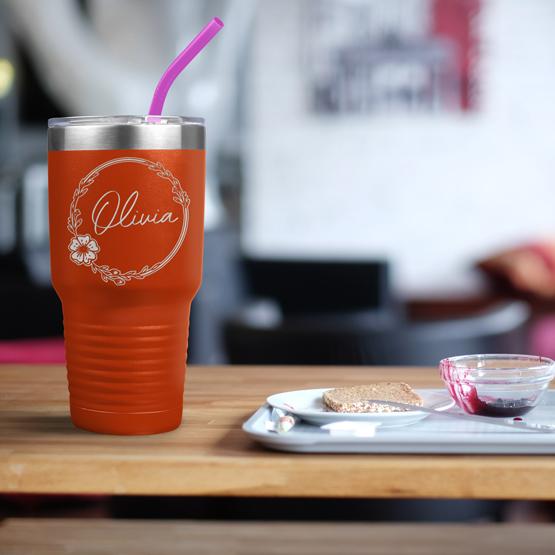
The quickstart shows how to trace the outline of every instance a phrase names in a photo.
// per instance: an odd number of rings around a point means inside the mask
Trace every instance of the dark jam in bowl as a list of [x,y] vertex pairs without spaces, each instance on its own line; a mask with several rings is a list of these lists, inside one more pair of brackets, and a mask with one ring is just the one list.
[[484,416],[497,417],[510,417],[521,416],[531,411],[534,407],[530,405],[530,401],[527,399],[518,399],[506,400],[500,399],[484,401],[476,396],[472,401],[472,408],[473,414]]
[[528,413],[537,405],[544,391],[555,375],[555,361],[547,358],[527,355],[493,354],[478,354],[447,358],[440,361],[440,374],[452,397],[460,408],[467,413],[491,417],[510,418],[519,417]]

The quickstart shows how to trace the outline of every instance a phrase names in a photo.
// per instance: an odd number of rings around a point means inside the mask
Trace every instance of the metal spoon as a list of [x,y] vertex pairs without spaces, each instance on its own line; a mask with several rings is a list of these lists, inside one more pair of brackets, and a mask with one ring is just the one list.
[[437,410],[411,404],[375,399],[371,399],[366,402],[385,405],[397,408],[414,411],[418,411],[454,419],[471,421],[472,422],[480,422],[515,429],[520,429],[533,432],[546,433],[555,433],[555,425],[531,423],[527,423],[523,421],[505,420],[494,417],[490,417],[477,415],[472,415],[464,413],[457,413]]

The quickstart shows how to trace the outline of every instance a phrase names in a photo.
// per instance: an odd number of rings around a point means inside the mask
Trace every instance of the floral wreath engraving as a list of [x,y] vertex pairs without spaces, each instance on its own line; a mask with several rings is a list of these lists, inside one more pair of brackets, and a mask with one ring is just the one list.
[[[157,272],[171,261],[181,246],[187,233],[189,218],[189,208],[190,200],[187,194],[182,188],[178,179],[160,163],[132,157],[124,157],[113,159],[98,166],[82,178],[74,192],[70,208],[67,227],[72,236],[68,248],[70,252],[69,258],[74,264],[88,266],[94,274],[98,274],[105,283],[111,282],[118,286],[122,286],[134,279],[141,280]],[[81,211],[78,207],[78,201],[87,194],[90,187],[95,181],[103,170],[111,166],[125,163],[134,163],[143,165],[162,179],[166,180],[170,183],[173,201],[182,207],[183,222],[180,234],[170,253],[162,260],[150,265],[145,265],[139,270],[131,270],[124,272],[117,268],[99,264],[97,260],[101,248],[97,240],[91,238],[90,234],[79,234],[79,228],[83,223]]]

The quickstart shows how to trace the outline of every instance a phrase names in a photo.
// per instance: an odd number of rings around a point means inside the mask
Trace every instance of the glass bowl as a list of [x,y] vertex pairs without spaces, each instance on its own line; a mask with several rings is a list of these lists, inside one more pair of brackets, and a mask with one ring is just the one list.
[[455,402],[467,413],[487,416],[504,417],[512,417],[521,416],[532,410],[539,402],[548,385],[555,375],[555,362],[549,358],[536,356],[501,354],[481,354],[460,356],[443,359],[439,364],[440,374]]

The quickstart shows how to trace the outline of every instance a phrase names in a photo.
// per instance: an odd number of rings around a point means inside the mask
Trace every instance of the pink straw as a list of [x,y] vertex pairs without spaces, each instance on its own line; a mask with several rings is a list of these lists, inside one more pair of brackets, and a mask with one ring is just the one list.
[[213,18],[171,63],[162,76],[157,85],[153,96],[149,111],[149,115],[157,116],[161,115],[166,97],[170,88],[177,77],[225,25],[219,18]]

